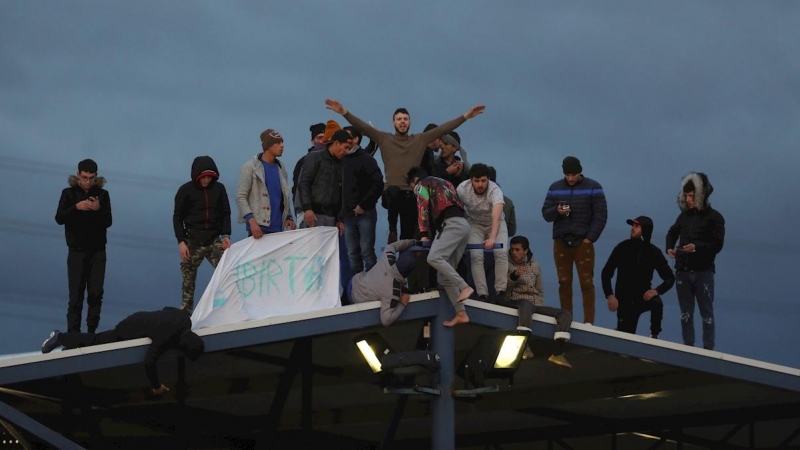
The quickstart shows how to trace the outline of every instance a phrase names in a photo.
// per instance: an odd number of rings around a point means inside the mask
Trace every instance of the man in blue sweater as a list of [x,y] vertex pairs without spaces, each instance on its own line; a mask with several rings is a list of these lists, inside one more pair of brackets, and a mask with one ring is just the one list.
[[593,324],[595,316],[595,289],[593,281],[595,259],[594,244],[599,238],[606,224],[607,216],[607,206],[602,186],[597,181],[583,176],[581,163],[577,157],[568,156],[563,161],[562,166],[564,177],[551,185],[546,196],[542,210],[542,214],[545,220],[553,223],[554,254],[555,264],[559,281],[559,296],[562,308],[572,313],[573,309],[572,299],[573,263],[576,268],[583,297],[584,323]]

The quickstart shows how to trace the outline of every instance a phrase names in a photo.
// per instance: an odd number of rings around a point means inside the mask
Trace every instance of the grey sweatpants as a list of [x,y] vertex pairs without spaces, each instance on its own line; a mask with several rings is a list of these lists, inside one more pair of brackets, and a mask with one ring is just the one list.
[[458,302],[461,290],[469,286],[457,272],[456,268],[463,255],[469,240],[470,227],[466,219],[462,217],[452,217],[445,220],[442,230],[433,241],[427,257],[428,264],[437,271],[439,284],[441,284],[457,312],[465,310],[464,305]]

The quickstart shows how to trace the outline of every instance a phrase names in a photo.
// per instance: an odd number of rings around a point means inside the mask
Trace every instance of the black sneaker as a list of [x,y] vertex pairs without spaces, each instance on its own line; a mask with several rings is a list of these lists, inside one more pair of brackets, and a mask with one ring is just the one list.
[[496,295],[496,300],[497,304],[503,304],[506,300],[506,292],[504,291],[499,291]]
[[479,295],[479,296],[478,300],[484,302],[490,303],[487,295]]
[[45,354],[49,353],[61,345],[59,342],[59,337],[61,333],[59,330],[53,330],[50,334],[48,338],[43,342],[42,347],[42,353]]

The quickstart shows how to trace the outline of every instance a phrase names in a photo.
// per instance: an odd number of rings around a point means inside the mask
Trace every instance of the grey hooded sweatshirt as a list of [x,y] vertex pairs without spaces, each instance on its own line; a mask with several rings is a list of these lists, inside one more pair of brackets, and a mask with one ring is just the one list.
[[401,289],[405,283],[405,279],[401,274],[396,265],[397,253],[412,247],[416,242],[412,239],[398,241],[386,246],[381,257],[375,266],[367,272],[361,272],[355,275],[352,280],[351,299],[354,303],[360,303],[372,301],[381,301],[380,314],[381,322],[385,327],[394,322],[402,313],[405,307],[400,301]]

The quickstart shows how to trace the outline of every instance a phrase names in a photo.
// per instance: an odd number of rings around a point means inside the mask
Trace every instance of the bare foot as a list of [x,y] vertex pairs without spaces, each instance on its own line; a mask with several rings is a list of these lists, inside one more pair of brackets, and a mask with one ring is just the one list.
[[459,311],[453,319],[448,321],[443,322],[444,326],[448,327],[452,327],[459,324],[463,323],[467,323],[470,321],[468,316],[465,311]]
[[468,299],[474,292],[474,290],[470,287],[468,286],[461,290],[458,300],[456,302],[460,303]]

